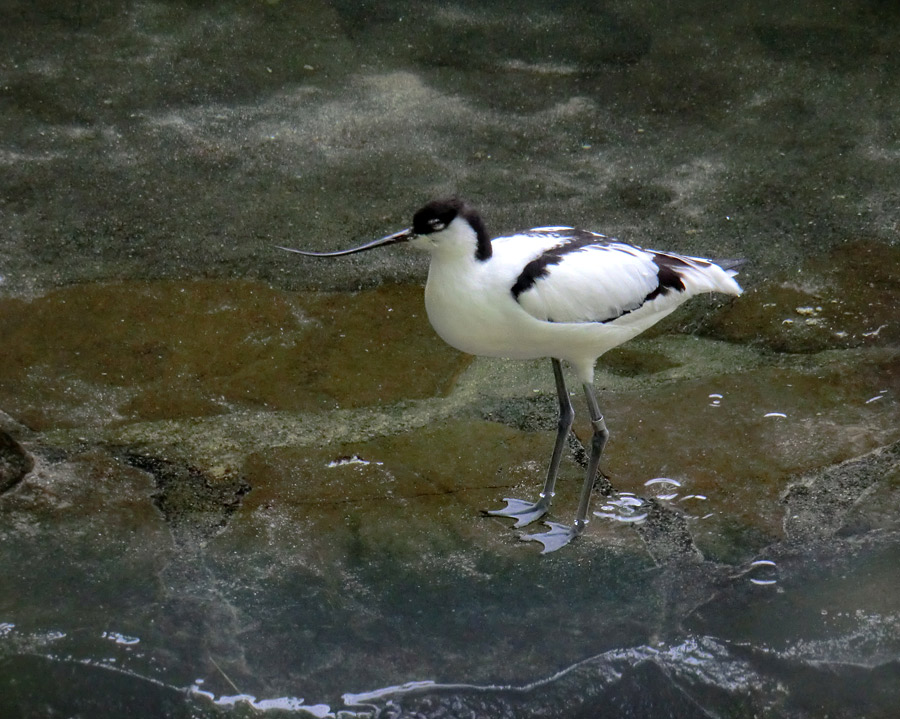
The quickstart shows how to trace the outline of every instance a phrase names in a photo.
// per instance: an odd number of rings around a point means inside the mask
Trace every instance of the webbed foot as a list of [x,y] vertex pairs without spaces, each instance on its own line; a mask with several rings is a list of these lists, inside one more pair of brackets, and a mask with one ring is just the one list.
[[565,546],[581,534],[583,527],[565,525],[553,522],[546,522],[545,525],[551,528],[548,532],[520,535],[521,541],[535,541],[540,542],[543,546],[541,553],[543,554],[555,551]]
[[513,528],[520,528],[528,525],[536,521],[542,517],[548,512],[550,503],[548,499],[542,496],[537,502],[532,503],[517,499],[511,498],[503,498],[507,504],[504,508],[496,510],[488,510],[484,512],[486,515],[512,518],[517,520]]

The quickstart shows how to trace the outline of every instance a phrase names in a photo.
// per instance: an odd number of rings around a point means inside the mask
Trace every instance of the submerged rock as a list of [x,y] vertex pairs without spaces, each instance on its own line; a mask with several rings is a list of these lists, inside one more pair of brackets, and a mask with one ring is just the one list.
[[33,469],[35,459],[9,434],[0,428],[0,494],[14,487]]
[[361,716],[395,719],[494,717],[513,718],[612,716],[633,719],[652,717],[676,717],[687,719],[707,719],[711,716],[789,716],[801,719],[813,719],[834,712],[852,711],[855,716],[886,716],[882,710],[900,700],[900,662],[891,661],[866,667],[838,661],[822,663],[813,657],[744,646],[699,635],[674,645],[658,647],[643,646],[608,652],[583,661],[547,679],[522,686],[444,685],[426,682],[366,693],[344,695],[344,701]]

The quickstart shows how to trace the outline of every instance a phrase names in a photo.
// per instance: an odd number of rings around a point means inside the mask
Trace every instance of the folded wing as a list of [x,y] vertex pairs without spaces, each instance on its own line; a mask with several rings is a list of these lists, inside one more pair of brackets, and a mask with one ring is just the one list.
[[724,269],[710,260],[644,249],[612,240],[598,234],[570,228],[553,227],[533,229],[527,233],[559,238],[526,265],[510,290],[523,309],[536,318],[547,321],[566,323],[627,323],[650,314],[666,314],[690,297],[706,292],[720,292],[737,295],[742,291],[733,278],[736,270]]

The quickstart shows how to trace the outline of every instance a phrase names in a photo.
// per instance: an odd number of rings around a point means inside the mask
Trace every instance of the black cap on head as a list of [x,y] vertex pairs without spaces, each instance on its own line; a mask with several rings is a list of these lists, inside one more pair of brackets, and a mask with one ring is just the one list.
[[444,230],[460,213],[466,204],[456,197],[447,199],[431,201],[414,214],[412,230],[418,235],[426,235]]
[[431,201],[414,214],[412,229],[416,235],[429,235],[446,229],[458,216],[466,220],[476,233],[478,242],[476,250],[476,258],[480,260],[487,260],[492,254],[491,243],[483,222],[476,210],[463,200],[455,197]]

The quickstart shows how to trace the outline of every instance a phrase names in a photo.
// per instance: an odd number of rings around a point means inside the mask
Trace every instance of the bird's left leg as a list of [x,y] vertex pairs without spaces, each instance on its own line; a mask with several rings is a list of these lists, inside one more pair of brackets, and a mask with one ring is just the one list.
[[523,527],[539,519],[547,513],[553,498],[556,480],[566,438],[571,429],[574,418],[574,413],[565,383],[560,361],[552,358],[553,369],[559,405],[559,415],[556,439],[543,489],[537,502],[533,503],[513,498],[504,498],[507,504],[503,509],[486,511],[486,515],[505,517],[516,519],[515,528]]
[[605,421],[600,411],[593,385],[587,382],[583,385],[593,429],[590,457],[573,526],[549,522],[550,532],[522,536],[522,540],[539,541],[544,545],[542,553],[554,551],[564,546],[581,534],[588,522],[587,517],[591,493],[597,473],[601,456],[609,436]]

